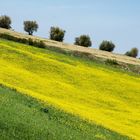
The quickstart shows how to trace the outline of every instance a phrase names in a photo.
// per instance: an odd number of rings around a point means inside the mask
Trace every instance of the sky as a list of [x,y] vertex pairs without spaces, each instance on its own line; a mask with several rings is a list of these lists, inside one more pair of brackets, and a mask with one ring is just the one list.
[[66,32],[64,43],[65,42],[73,44],[75,38],[83,34],[89,35],[93,43],[92,48],[99,48],[100,43],[104,40],[108,40],[113,42],[116,46],[114,52],[123,54],[127,51],[136,46],[140,51],[140,0],[0,0],[0,15],[7,15],[11,17],[12,21],[12,28],[16,31],[20,32],[24,32],[23,27],[23,21],[28,20],[35,20],[38,22],[39,26],[38,32],[34,35],[49,38],[49,32],[51,26],[57,26],[65,30]]

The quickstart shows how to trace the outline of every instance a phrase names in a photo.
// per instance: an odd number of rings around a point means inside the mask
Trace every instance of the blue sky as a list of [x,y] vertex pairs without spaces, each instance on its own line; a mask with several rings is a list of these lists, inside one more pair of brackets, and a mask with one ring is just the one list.
[[44,37],[49,38],[49,31],[51,26],[58,26],[66,30],[65,42],[72,43],[74,42],[74,38],[82,34],[89,34],[93,42],[93,47],[97,49],[102,40],[110,40],[115,43],[116,47],[115,52],[120,53],[124,53],[132,47],[136,47],[140,49],[140,0],[133,0],[135,1],[129,0],[0,0],[0,15],[9,15],[12,19],[13,23],[12,26],[16,31],[23,32],[23,20],[36,20],[39,25],[39,30],[35,35]]

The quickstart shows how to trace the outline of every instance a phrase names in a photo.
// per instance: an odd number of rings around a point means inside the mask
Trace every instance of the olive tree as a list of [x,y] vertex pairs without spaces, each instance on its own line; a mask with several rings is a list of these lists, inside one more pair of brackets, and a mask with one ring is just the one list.
[[1,28],[10,29],[11,27],[11,22],[12,24],[11,19],[9,16],[3,15],[5,16],[0,16],[0,26]]
[[111,41],[104,41],[100,44],[99,49],[101,50],[111,52],[114,50],[115,46]]
[[53,40],[61,42],[63,42],[65,34],[65,30],[61,29],[58,27],[51,27],[50,32],[50,39]]
[[29,35],[33,35],[33,32],[37,32],[38,26],[37,22],[35,21],[24,21],[24,29]]
[[74,44],[77,45],[85,47],[91,47],[92,45],[92,43],[90,37],[87,35],[81,35],[80,37],[76,37],[75,40]]
[[125,55],[136,58],[138,56],[138,52],[139,52],[137,48],[132,48],[131,50],[126,52]]

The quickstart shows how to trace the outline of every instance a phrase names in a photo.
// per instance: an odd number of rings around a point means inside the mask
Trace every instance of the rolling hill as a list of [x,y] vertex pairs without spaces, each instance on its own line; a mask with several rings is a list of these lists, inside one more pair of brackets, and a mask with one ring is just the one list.
[[[34,138],[38,137],[43,139],[49,133],[53,139],[89,139],[110,140],[114,139],[118,140],[133,139],[139,139],[140,137],[140,92],[140,75],[129,72],[126,72],[117,68],[83,58],[71,56],[66,54],[64,54],[48,49],[42,49],[27,45],[1,39],[0,42],[0,83],[1,85],[0,92],[5,94],[0,94],[0,107],[2,111],[0,115],[0,130],[2,137],[6,139],[5,133],[9,133],[9,137],[13,137],[13,139],[17,139],[14,133],[13,129],[19,128],[21,127],[21,130],[16,129],[19,133],[24,135],[29,129],[30,134],[26,137]],[[51,122],[44,119],[44,114],[38,110],[43,106],[47,106],[48,110],[53,112]],[[127,59],[120,58],[122,62],[125,61],[132,63],[139,64],[139,60],[122,56]],[[28,105],[33,99],[33,106],[29,110]],[[16,118],[13,123],[10,121],[14,116]],[[28,124],[31,124],[33,130],[30,130]],[[23,128],[19,125],[21,121],[24,126]],[[18,116],[26,117],[22,120]],[[42,134],[40,128],[42,128],[43,133]],[[64,131],[64,135],[60,134]],[[32,137],[31,133],[35,134]],[[56,44],[54,41],[52,45]],[[100,54],[100,56],[106,56],[101,54]],[[8,126],[11,122],[12,124]]]

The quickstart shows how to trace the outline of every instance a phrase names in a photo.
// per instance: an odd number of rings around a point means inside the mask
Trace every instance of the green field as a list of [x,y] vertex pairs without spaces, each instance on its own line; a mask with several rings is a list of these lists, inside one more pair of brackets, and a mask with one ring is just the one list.
[[[23,136],[27,131],[27,136],[24,137],[32,138],[52,136],[51,140],[54,139],[93,139],[110,140],[114,139],[119,140],[124,140],[129,138],[140,139],[140,76],[132,73],[124,72],[118,69],[88,60],[71,56],[48,50],[41,49],[17,43],[3,40],[0,40],[0,83],[10,88],[17,89],[18,93],[11,91],[9,89],[1,88],[1,92],[6,93],[1,95],[1,100],[0,107],[2,111],[0,114],[0,130],[3,138],[7,136],[12,137],[16,139],[15,132],[17,131]],[[45,114],[39,111],[41,104],[30,98],[35,97],[39,101],[43,102],[44,106],[53,106],[49,109],[53,112],[51,121],[47,121],[48,117],[44,119]],[[33,107],[29,108],[27,104],[33,101]],[[19,93],[23,93],[32,97],[28,97]],[[32,128],[31,130],[28,124],[31,124]],[[18,114],[22,116],[20,120]],[[65,135],[62,135],[63,131]],[[18,135],[17,139],[19,139]]]
[[[4,87],[0,87],[0,108],[1,112],[0,117],[0,140],[23,140],[27,139],[34,140],[40,139],[38,140],[93,140],[91,139],[98,140],[106,139],[108,140],[117,139],[121,139],[128,140],[129,138],[127,137],[106,129],[101,126],[94,125],[82,120],[79,118],[63,112],[48,105],[44,105],[38,102],[34,99],[30,97],[23,95],[20,94],[14,91]],[[46,108],[47,112],[44,111]]]

